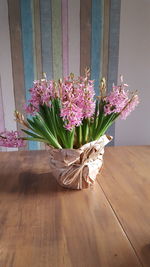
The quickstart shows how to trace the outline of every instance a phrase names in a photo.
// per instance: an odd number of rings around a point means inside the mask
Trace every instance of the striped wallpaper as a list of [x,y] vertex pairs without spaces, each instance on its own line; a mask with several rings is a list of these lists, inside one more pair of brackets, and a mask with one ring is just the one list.
[[[49,79],[57,79],[73,72],[77,75],[83,74],[85,67],[91,67],[91,78],[95,80],[96,94],[99,90],[98,86],[101,77],[104,76],[108,79],[108,88],[110,89],[112,83],[117,81],[119,40],[120,14],[120,8],[121,0],[12,0],[0,0],[0,37],[0,73],[0,131],[6,128],[15,130],[16,129],[20,130],[20,126],[13,120],[13,111],[17,109],[22,112],[24,103],[29,97],[29,93],[28,89],[32,86],[32,80],[41,78],[42,72],[46,72]],[[28,149],[32,150],[41,149],[42,147],[39,143],[29,142]],[[110,130],[111,135],[115,136],[115,127],[113,126]]]

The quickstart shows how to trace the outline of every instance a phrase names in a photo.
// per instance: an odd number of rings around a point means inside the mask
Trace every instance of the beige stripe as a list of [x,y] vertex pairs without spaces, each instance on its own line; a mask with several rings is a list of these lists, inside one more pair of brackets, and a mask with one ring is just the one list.
[[0,71],[1,81],[3,100],[4,111],[5,127],[9,130],[17,130],[16,123],[14,120],[14,115],[13,115],[15,108],[14,94],[13,87],[12,65],[11,58],[10,37],[9,33],[8,12],[8,10],[7,1],[0,1],[0,60]]
[[[23,107],[25,103],[25,94],[24,83],[23,62],[22,51],[21,32],[20,11],[20,5],[19,0],[13,0],[15,1],[8,0],[8,5],[9,23],[10,31],[11,49],[12,65],[13,77],[14,91],[15,101],[15,105],[17,110],[23,113]],[[17,130],[20,131],[22,127],[20,124],[17,124]],[[19,150],[24,150],[27,148],[19,148]],[[24,134],[21,135],[24,136]]]
[[90,59],[91,55],[90,51],[91,47],[91,0],[82,0],[80,5],[81,9],[80,14],[80,24],[81,28],[80,37],[80,46],[81,44],[80,51],[80,71],[81,75],[84,75],[86,66],[87,67],[90,67]]

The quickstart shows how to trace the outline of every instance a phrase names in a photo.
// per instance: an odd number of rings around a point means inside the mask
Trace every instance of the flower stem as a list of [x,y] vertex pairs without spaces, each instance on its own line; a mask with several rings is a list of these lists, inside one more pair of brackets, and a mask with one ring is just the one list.
[[82,126],[81,125],[77,127],[76,128],[77,140],[79,148],[82,144]]

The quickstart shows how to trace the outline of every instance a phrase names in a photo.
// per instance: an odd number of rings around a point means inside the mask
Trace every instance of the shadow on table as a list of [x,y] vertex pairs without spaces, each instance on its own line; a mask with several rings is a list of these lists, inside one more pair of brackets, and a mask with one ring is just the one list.
[[147,263],[149,263],[149,267],[150,265],[150,244],[148,244],[144,246],[141,250],[142,257],[144,258]]
[[25,195],[38,193],[39,194],[47,194],[59,192],[74,192],[77,190],[68,190],[59,186],[55,179],[52,175],[51,173],[43,173],[39,174],[28,172],[23,172],[17,177],[11,176],[11,174],[7,174],[6,176],[1,177],[0,182],[0,192],[15,193],[25,194]]

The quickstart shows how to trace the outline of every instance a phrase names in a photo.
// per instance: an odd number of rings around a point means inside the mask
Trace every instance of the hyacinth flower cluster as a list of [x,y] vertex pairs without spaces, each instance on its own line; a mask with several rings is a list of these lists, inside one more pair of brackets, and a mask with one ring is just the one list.
[[25,141],[21,138],[20,137],[20,133],[17,131],[3,131],[5,132],[1,132],[0,135],[0,146],[7,147],[11,147],[16,148],[25,146]]
[[71,74],[71,79],[65,80],[61,83],[62,102],[62,106],[60,115],[65,123],[65,129],[72,131],[76,125],[77,127],[81,125],[84,119],[91,118],[93,115],[95,110],[95,106],[94,95],[95,95],[94,88],[94,81],[88,80],[88,72],[85,78],[81,77],[79,77],[76,81],[74,78],[73,74]]
[[40,105],[44,105],[45,104],[49,106],[50,100],[55,97],[54,92],[55,85],[54,81],[47,81],[46,79],[42,79],[39,81],[40,80],[35,80],[33,83],[33,87],[29,90],[30,94],[30,98],[27,104],[25,104],[24,108],[27,114],[35,115],[39,110]]
[[42,79],[33,82],[33,86],[30,90],[30,98],[24,108],[27,116],[26,120],[23,115],[17,111],[15,111],[15,119],[23,126],[22,130],[27,136],[22,137],[20,133],[15,131],[10,132],[6,131],[0,134],[0,145],[7,147],[20,147],[25,145],[25,140],[38,141],[58,149],[67,148],[79,148],[84,144],[98,139],[103,135],[119,116],[124,120],[132,112],[139,103],[139,99],[137,93],[130,93],[127,84],[124,84],[122,78],[120,85],[112,86],[112,91],[107,94],[106,83],[104,77],[101,81],[100,86],[100,96],[95,96],[94,87],[94,80],[90,80],[90,71],[86,69],[84,77],[77,77],[76,79],[72,73],[67,77],[58,81],[51,80],[47,80],[46,76]]

